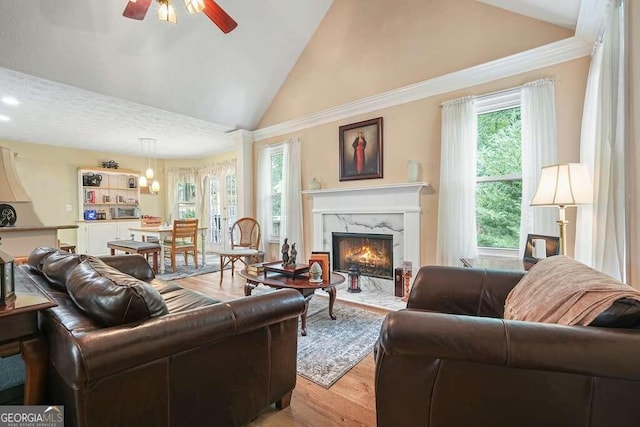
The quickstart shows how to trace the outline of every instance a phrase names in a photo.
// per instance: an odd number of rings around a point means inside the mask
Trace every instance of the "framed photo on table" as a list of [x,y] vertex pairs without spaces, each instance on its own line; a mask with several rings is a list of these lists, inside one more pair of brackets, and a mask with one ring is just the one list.
[[383,120],[381,116],[377,118],[342,126],[339,127],[339,155],[340,181],[383,178]]
[[541,259],[560,254],[559,253],[559,237],[534,234],[528,234],[523,259],[524,262],[536,263]]
[[309,266],[311,266],[313,262],[319,262],[322,269],[322,276],[323,282],[328,282],[330,278],[330,273],[331,269],[330,262],[330,252],[313,251],[309,260]]

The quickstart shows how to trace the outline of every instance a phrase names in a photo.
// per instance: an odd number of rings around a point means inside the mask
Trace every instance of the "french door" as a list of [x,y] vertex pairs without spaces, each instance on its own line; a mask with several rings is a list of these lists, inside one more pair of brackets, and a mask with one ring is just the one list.
[[207,249],[214,252],[220,250],[226,249],[230,247],[230,229],[237,219],[238,203],[236,179],[236,175],[226,175],[222,176],[207,176],[204,183],[207,211],[206,213],[208,230]]

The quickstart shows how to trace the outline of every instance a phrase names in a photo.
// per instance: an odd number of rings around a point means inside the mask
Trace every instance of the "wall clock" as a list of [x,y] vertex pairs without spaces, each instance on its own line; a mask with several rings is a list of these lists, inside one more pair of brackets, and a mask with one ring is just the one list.
[[12,226],[16,223],[17,215],[15,209],[11,206],[7,204],[0,204],[0,227]]

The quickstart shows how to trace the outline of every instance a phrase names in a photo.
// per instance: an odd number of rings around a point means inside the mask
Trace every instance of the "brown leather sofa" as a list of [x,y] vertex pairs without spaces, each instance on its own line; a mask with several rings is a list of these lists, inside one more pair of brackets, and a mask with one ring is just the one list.
[[405,310],[389,313],[383,324],[376,354],[375,390],[378,426],[482,427],[519,426],[619,427],[640,425],[640,332],[636,329],[615,329],[503,320],[504,303],[509,292],[520,280],[522,273],[430,266],[421,268],[417,275]]
[[[48,339],[50,350],[49,403],[64,405],[66,426],[233,426],[245,424],[274,402],[280,408],[288,406],[296,380],[297,320],[304,308],[304,300],[297,291],[287,290],[222,302],[171,283],[156,279],[145,259],[138,255],[121,255],[101,258],[104,263],[147,283],[131,294],[126,316],[138,316],[129,308],[138,304],[138,310],[150,309],[151,317],[108,327],[89,312],[91,304],[99,304],[99,310],[114,310],[110,305],[119,296],[106,297],[100,288],[91,287],[100,281],[91,276],[95,271],[76,273],[82,264],[82,255],[70,266],[64,258],[43,274],[42,261],[29,259],[31,266],[22,268],[17,280],[32,280],[52,296],[58,306],[47,310],[41,315],[41,328]],[[161,298],[167,308],[139,305],[142,288]],[[86,281],[72,293],[70,287],[67,292],[56,283],[56,273],[66,277],[67,287],[80,280]]]

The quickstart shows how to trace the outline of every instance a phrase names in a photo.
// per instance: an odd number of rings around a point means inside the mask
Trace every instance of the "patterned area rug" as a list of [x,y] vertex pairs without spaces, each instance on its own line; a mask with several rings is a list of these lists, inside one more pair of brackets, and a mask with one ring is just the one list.
[[334,313],[338,318],[331,321],[328,311],[328,303],[327,299],[314,297],[311,301],[309,311],[314,306],[320,305],[324,308],[313,312],[307,319],[307,337],[298,336],[297,370],[298,374],[326,388],[331,386],[372,351],[385,315],[361,309],[337,302],[334,307]]
[[[322,292],[311,299],[307,316],[307,336],[298,335],[297,368],[298,374],[326,388],[330,387],[371,352],[379,334],[384,314],[370,311],[335,301],[334,310],[337,320],[330,320],[328,309],[328,298],[322,298]],[[260,285],[253,291],[253,295],[273,291],[273,289]]]
[[219,256],[216,254],[207,254],[205,258],[207,264],[203,267],[201,264],[201,254],[198,258],[199,266],[196,270],[193,260],[191,256],[188,257],[188,263],[186,266],[182,255],[177,256],[176,261],[176,272],[172,272],[170,259],[165,259],[165,274],[160,274],[156,275],[158,278],[169,281],[198,275],[220,271]]

